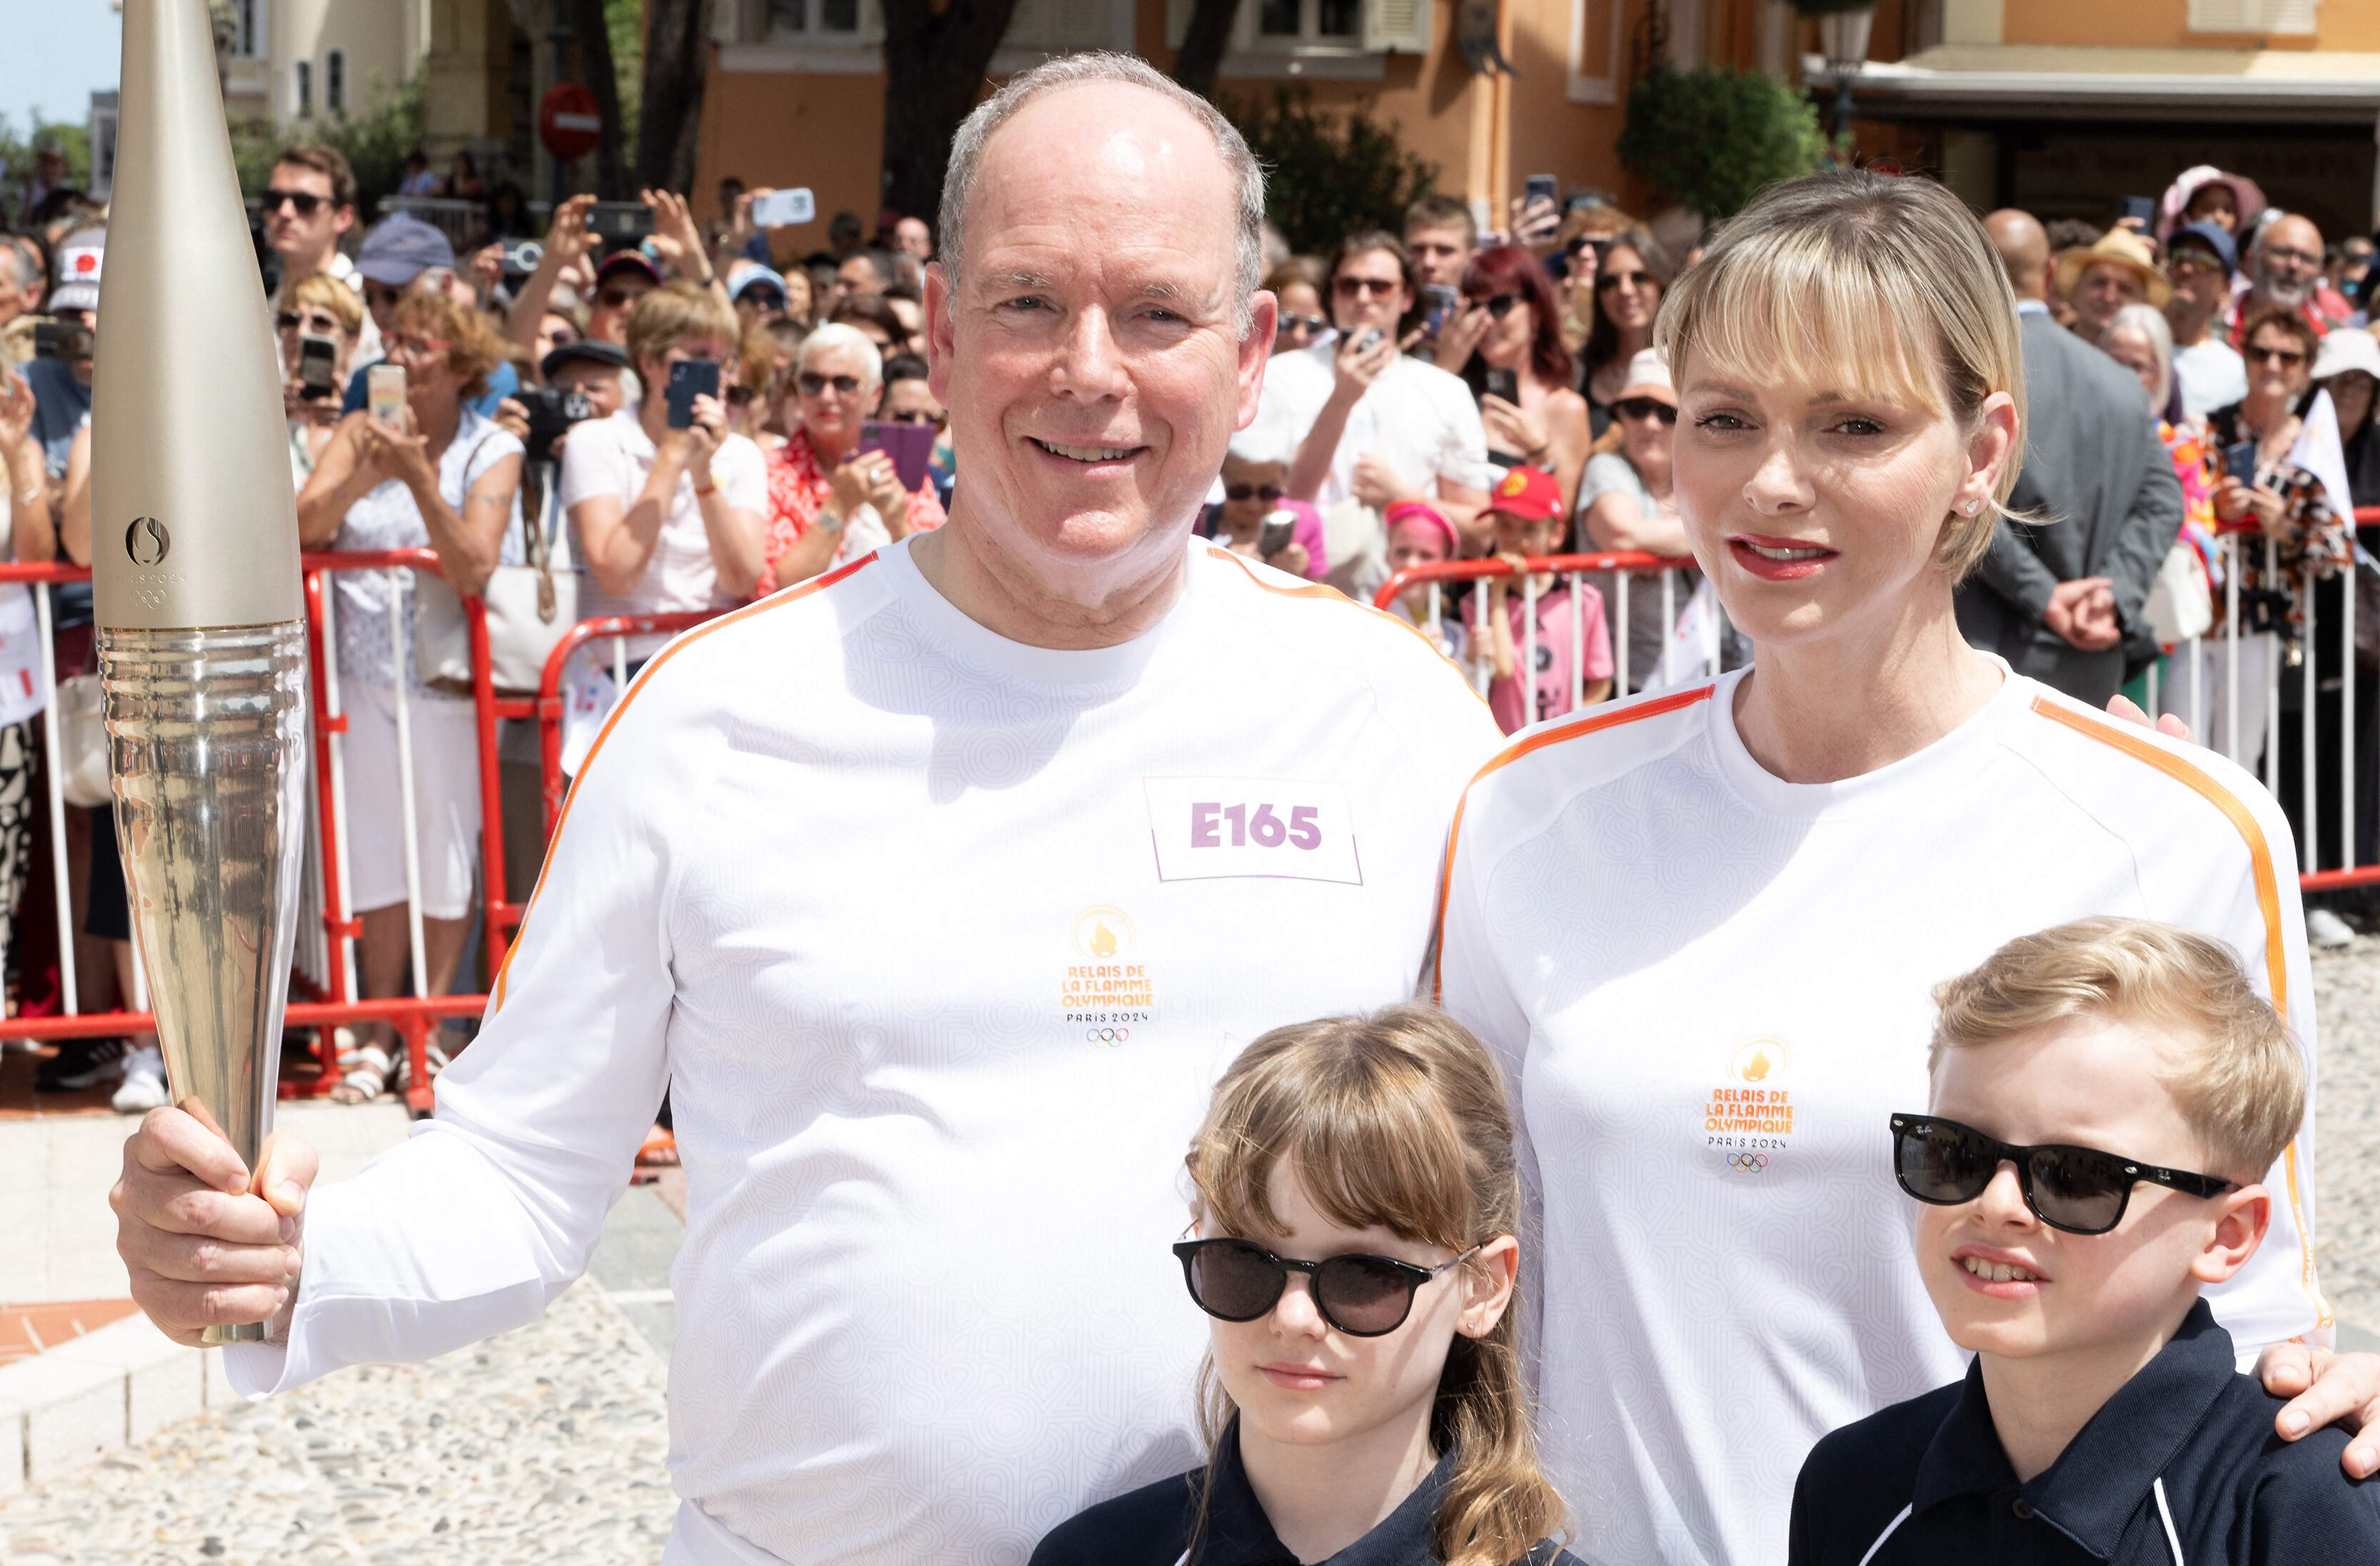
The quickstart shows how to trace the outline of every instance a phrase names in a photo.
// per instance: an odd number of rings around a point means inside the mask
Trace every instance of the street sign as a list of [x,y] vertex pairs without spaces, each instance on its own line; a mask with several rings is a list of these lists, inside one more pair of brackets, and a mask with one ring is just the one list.
[[582,157],[596,149],[603,125],[594,95],[587,86],[574,82],[555,84],[543,98],[539,115],[540,139],[549,152],[566,163]]

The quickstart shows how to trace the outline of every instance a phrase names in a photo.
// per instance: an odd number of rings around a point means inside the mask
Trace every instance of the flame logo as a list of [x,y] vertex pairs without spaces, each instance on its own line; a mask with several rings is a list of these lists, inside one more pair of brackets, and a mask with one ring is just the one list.
[[1136,943],[1136,931],[1131,917],[1114,905],[1096,904],[1079,911],[1073,918],[1070,929],[1072,946],[1082,957],[1102,963],[1129,955]]
[[1739,1048],[1729,1062],[1729,1075],[1745,1085],[1762,1085],[1783,1074],[1790,1062],[1791,1051],[1783,1040],[1771,1037],[1754,1038]]
[[1089,951],[1094,957],[1105,958],[1113,956],[1118,949],[1118,942],[1112,931],[1103,918],[1097,922],[1094,931],[1088,943]]

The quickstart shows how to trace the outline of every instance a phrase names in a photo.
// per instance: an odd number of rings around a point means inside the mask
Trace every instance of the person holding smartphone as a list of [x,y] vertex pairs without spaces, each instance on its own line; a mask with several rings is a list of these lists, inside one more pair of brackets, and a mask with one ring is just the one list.
[[1529,250],[1507,245],[1480,251],[1463,280],[1463,334],[1477,345],[1458,371],[1477,395],[1490,461],[1501,467],[1526,466],[1552,475],[1560,487],[1564,519],[1571,516],[1592,441],[1585,398],[1573,388],[1576,362],[1560,334],[1557,305],[1544,266]]
[[912,491],[903,485],[892,456],[882,450],[862,450],[867,427],[882,402],[883,359],[876,344],[852,324],[830,323],[810,333],[779,387],[779,419],[789,438],[767,455],[767,564],[761,592],[791,585],[907,536],[941,527],[945,513],[929,475]]
[[346,383],[366,315],[360,297],[342,280],[319,272],[300,278],[285,289],[282,306],[275,313],[276,340],[285,373],[285,414],[288,424],[293,482],[301,491],[333,437],[342,417],[340,390]]

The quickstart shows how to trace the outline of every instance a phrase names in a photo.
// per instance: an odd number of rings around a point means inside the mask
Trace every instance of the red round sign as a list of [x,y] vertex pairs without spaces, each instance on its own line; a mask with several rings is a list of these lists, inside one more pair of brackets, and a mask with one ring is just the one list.
[[561,82],[552,87],[543,99],[538,118],[541,144],[556,158],[568,163],[592,152],[599,143],[602,125],[597,102],[590,89],[577,82]]

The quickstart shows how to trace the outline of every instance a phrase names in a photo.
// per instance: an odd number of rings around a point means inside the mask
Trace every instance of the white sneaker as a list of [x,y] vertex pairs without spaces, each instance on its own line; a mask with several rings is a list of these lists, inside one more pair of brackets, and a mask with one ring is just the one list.
[[140,1114],[166,1104],[169,1100],[161,1051],[156,1045],[140,1048],[128,1062],[124,1082],[112,1098],[112,1108],[119,1113]]
[[2327,908],[2315,908],[2307,911],[2305,917],[2307,937],[2310,946],[2318,949],[2338,949],[2351,945],[2356,940],[2354,930],[2338,916]]

